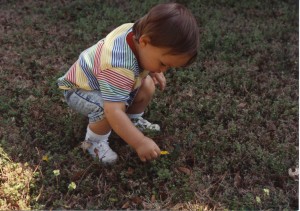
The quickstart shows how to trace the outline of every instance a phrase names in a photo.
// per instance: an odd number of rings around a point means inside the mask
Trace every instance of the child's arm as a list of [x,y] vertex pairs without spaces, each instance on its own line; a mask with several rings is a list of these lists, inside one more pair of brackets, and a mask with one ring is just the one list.
[[122,102],[112,102],[104,101],[104,108],[105,116],[113,130],[126,142],[135,149],[138,155],[142,161],[151,160],[157,158],[160,154],[160,149],[153,140],[147,137],[135,127],[125,112],[125,104]]

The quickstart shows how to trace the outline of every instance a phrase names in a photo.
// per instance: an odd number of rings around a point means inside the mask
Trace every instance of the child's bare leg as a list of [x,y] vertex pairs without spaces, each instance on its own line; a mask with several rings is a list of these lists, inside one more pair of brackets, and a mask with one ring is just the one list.
[[142,118],[142,116],[146,108],[149,104],[150,103],[155,92],[155,85],[151,77],[147,76],[140,88],[131,106],[126,111],[130,119],[131,119],[135,126],[141,130],[148,129],[156,131],[160,131],[160,126],[156,124],[153,124],[146,120]]
[[109,133],[111,130],[111,128],[107,120],[104,118],[103,120],[95,122],[89,123],[88,127],[89,127],[91,131],[95,133],[95,134],[102,135]]
[[155,85],[153,81],[150,76],[147,76],[145,80],[143,82],[132,104],[127,110],[126,112],[129,114],[136,114],[143,113],[144,111],[151,101],[153,96],[155,92]]

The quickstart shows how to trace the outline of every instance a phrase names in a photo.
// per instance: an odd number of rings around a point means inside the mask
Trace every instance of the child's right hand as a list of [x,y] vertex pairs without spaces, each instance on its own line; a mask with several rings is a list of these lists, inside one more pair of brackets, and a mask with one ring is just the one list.
[[151,139],[145,136],[144,137],[141,141],[139,145],[135,149],[140,159],[144,162],[148,160],[149,161],[153,160],[160,156],[160,149],[155,142]]
[[166,79],[163,73],[149,73],[149,74],[152,78],[153,81],[155,85],[159,85],[161,90],[163,91],[165,89],[166,85]]

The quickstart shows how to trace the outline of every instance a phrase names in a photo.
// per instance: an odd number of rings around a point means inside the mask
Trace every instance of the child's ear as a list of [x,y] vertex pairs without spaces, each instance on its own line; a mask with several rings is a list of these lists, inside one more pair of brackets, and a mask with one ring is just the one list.
[[148,36],[144,35],[142,35],[139,39],[139,44],[143,47],[147,45],[148,44],[150,44],[150,38]]

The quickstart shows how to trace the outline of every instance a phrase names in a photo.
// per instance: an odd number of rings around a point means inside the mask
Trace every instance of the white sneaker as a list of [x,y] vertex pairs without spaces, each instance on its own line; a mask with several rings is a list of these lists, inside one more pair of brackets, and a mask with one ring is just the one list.
[[142,117],[138,117],[138,118],[131,119],[131,120],[136,127],[140,130],[142,131],[146,129],[148,129],[154,131],[160,131],[160,126],[157,124],[153,124],[148,121]]
[[89,140],[86,140],[86,145],[87,143],[89,147],[87,149],[90,155],[91,154],[94,158],[98,157],[101,163],[110,165],[115,163],[118,159],[118,155],[109,147],[109,145],[108,141],[102,141],[98,142]]

